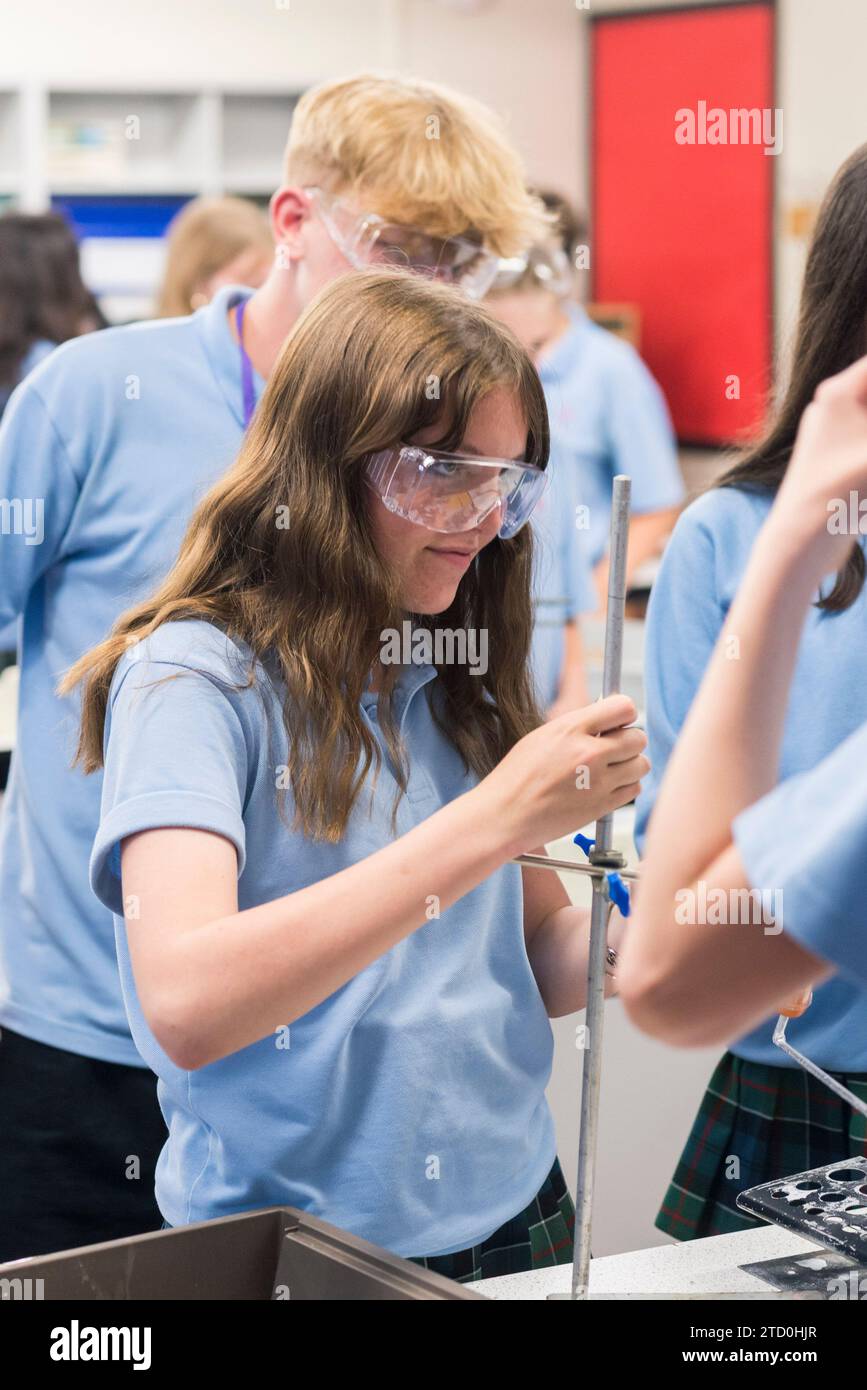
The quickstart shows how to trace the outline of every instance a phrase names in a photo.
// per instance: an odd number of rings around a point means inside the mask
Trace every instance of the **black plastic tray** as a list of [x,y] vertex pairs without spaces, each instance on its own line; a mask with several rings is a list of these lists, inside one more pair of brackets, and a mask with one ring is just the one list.
[[800,1173],[743,1191],[737,1196],[737,1205],[744,1210],[850,1257],[860,1265],[867,1264],[867,1157],[856,1157]]

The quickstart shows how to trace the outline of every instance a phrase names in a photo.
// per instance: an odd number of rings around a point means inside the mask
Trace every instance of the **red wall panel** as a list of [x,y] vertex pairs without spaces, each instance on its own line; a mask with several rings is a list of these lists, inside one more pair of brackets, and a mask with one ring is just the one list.
[[[761,144],[678,144],[675,136],[678,109],[774,109],[774,9],[768,2],[596,19],[593,24],[593,271],[595,300],[638,303],[642,313],[642,354],[665,390],[680,439],[705,443],[728,442],[754,432],[762,416],[770,378],[772,347],[772,232],[774,164],[779,155],[766,155]],[[726,399],[726,377],[740,378],[740,399]]]

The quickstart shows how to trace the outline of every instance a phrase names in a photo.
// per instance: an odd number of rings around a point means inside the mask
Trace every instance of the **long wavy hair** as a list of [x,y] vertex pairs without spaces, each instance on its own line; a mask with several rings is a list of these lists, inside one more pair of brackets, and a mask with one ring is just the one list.
[[[774,491],[780,486],[791,457],[801,417],[822,380],[845,369],[867,352],[867,143],[858,148],[838,171],[822,203],[807,260],[788,386],[764,437],[718,480],[717,486]],[[865,580],[865,558],[862,546],[855,544],[828,594],[819,600],[818,607],[836,612],[848,608],[859,596]]]
[[445,614],[408,614],[400,601],[397,579],[377,553],[368,514],[374,496],[364,482],[366,457],[442,422],[438,448],[459,448],[475,405],[497,387],[514,393],[526,419],[526,461],[545,469],[549,453],[548,413],[537,372],[516,339],[481,306],[463,299],[453,288],[391,269],[342,276],[322,291],[289,334],[234,465],[201,501],[190,522],[177,562],[155,595],[123,615],[106,641],[81,658],[62,683],[63,694],[84,682],[78,761],[88,772],[102,766],[104,724],[114,671],[129,646],[167,622],[196,617],[214,624],[252,650],[248,681],[256,682],[256,669],[276,672],[284,688],[283,717],[288,737],[288,784],[294,803],[294,824],[311,837],[338,841],[371,766],[378,773],[381,753],[360,712],[360,698],[374,666],[379,680],[379,723],[398,774],[398,797],[405,791],[407,768],[391,695],[400,668],[380,663],[381,633],[409,618],[415,627],[488,630],[488,672],[473,675],[465,664],[443,664],[426,690],[434,717],[470,769],[483,777],[523,735],[540,722],[527,666],[532,626],[530,592],[532,541],[529,526],[507,541],[495,537],[476,557]]

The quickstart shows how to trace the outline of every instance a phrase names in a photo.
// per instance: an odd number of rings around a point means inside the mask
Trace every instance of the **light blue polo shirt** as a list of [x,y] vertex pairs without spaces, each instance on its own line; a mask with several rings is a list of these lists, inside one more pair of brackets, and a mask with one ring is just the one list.
[[105,637],[121,612],[150,593],[173,562],[196,501],[233,461],[242,437],[242,395],[239,360],[226,317],[229,305],[247,291],[226,289],[194,316],[90,333],[58,348],[15,390],[0,427],[0,497],[18,506],[7,513],[18,528],[0,536],[0,623],[23,616],[17,743],[0,826],[0,1026],[60,1049],[113,1062],[143,1065],[130,1036],[119,985],[111,916],[90,892],[87,866],[99,818],[100,780],[70,769],[77,737],[79,698],[57,699],[56,684],[78,658]]
[[588,509],[587,552],[593,568],[608,551],[612,481],[618,473],[632,477],[632,513],[638,515],[677,506],[683,501],[684,491],[670,418],[662,392],[637,352],[628,344],[595,323],[577,305],[563,305],[573,324],[543,358],[539,369],[549,407],[553,451],[572,463],[578,475],[580,500]]
[[[133,1034],[142,1056],[159,1077],[159,1096],[170,1134],[157,1166],[156,1193],[164,1217],[174,1226],[274,1204],[290,1203],[402,1255],[439,1254],[477,1244],[531,1202],[556,1156],[553,1122],[544,1094],[552,1063],[552,1030],[528,960],[523,931],[521,869],[509,863],[383,955],[307,1014],[282,1031],[191,1073],[169,1061],[143,1019],[132,976],[123,917],[115,916],[121,976]],[[167,825],[197,827],[223,835],[237,850],[239,907],[242,911],[292,893],[349,867],[392,842],[476,784],[459,754],[434,723],[428,701],[435,668],[413,665],[401,671],[397,709],[410,766],[407,794],[398,804],[396,829],[390,824],[396,784],[376,718],[377,695],[363,696],[362,714],[382,750],[383,765],[375,791],[369,775],[340,843],[315,842],[292,830],[291,799],[280,817],[274,781],[288,758],[280,686],[244,687],[250,655],[209,623],[189,620],[165,625],[125,655],[112,682],[101,817],[90,868],[94,890],[115,915],[123,912],[118,849],[126,835]],[[436,865],[418,864],[419,896],[436,893]]]
[[734,838],[752,886],[772,885],[780,891],[785,934],[838,968],[862,990],[867,991],[867,779],[867,722],[846,739],[815,768],[780,783],[772,792],[741,814],[733,823]]
[[534,621],[531,661],[539,701],[544,711],[557,698],[565,651],[565,624],[585,613],[594,613],[599,605],[586,543],[586,531],[582,531],[577,474],[568,461],[553,451],[548,465],[549,483],[530,519],[535,541],[533,587]]
[[[19,383],[54,350],[56,345],[52,342],[40,339],[33,343],[24,356],[20,370]],[[0,626],[0,652],[12,652],[18,648],[19,624],[17,620]],[[11,393],[4,394],[4,389],[0,387],[0,416],[2,416],[5,405]]]
[[[739,585],[757,535],[773,504],[770,495],[720,487],[704,494],[678,519],[651,595],[647,619],[645,668],[648,752],[653,767],[637,802],[635,839],[642,853],[648,821],[670,756],[694,698]],[[788,791],[780,791],[778,805],[802,786],[796,775],[811,772],[867,721],[867,592],[863,591],[851,607],[834,615],[812,607],[807,617],[790,692],[782,743],[779,775]],[[817,988],[811,1008],[792,1024],[794,1045],[827,1070],[867,1072],[867,994],[843,974]],[[767,1022],[730,1046],[734,1055],[771,1066],[796,1066],[771,1041],[773,1020]],[[761,847],[754,861],[743,829],[754,824],[748,811],[738,834],[738,846],[749,870],[758,873],[768,889],[783,885],[767,875],[766,853]],[[849,931],[859,932],[863,919],[858,902],[843,903],[845,892],[841,885],[839,915],[853,918]],[[785,924],[796,932],[800,889],[783,898]],[[810,858],[810,838],[781,852]],[[824,810],[815,805],[815,835],[821,841]],[[861,781],[861,764],[853,763],[849,775],[856,784]],[[847,800],[843,784],[837,790],[842,803]],[[833,895],[830,879],[824,892]]]

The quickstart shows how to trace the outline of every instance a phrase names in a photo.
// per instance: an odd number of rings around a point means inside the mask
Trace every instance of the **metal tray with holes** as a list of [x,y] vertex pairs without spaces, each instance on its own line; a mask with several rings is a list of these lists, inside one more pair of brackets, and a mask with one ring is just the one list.
[[852,1257],[860,1264],[867,1264],[867,1158],[857,1157],[801,1173],[743,1191],[737,1196],[737,1206],[751,1214],[793,1231],[826,1247]]

